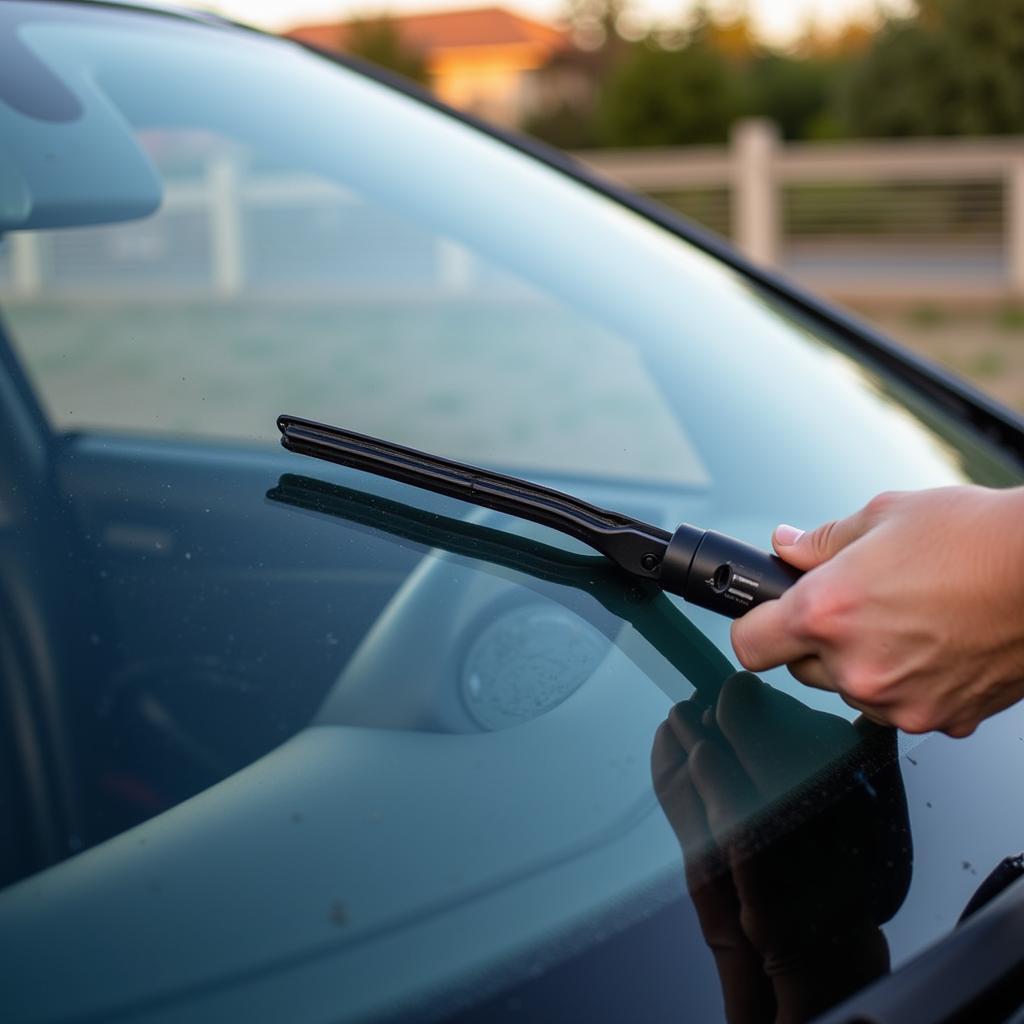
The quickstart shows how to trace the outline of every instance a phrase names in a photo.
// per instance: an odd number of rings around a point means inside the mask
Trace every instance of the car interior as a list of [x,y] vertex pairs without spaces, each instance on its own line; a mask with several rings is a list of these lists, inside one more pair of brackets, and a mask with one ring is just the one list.
[[[587,949],[692,1006],[717,1005],[718,985],[677,970],[677,962],[708,955],[680,895],[680,847],[651,787],[651,739],[675,702],[713,697],[732,671],[727,620],[624,581],[579,543],[534,525],[278,448],[277,415],[310,416],[526,477],[670,530],[693,521],[760,545],[792,507],[818,521],[886,487],[1019,480],[1014,460],[939,404],[846,346],[838,333],[651,223],[448,117],[355,74],[285,53],[265,105],[255,104],[279,44],[248,37],[226,53],[184,22],[159,33],[99,21],[86,32],[65,9],[27,25],[8,52],[37,99],[0,102],[0,890],[0,925],[19,927],[53,957],[87,956],[74,1012],[102,1017],[112,1004],[149,1008],[281,975],[281,1000],[351,988],[354,1013],[400,1014],[430,997],[441,1014],[467,1010],[452,994],[534,985],[550,1007],[595,970],[578,962]],[[849,730],[853,710],[776,672],[769,682]],[[912,888],[902,948],[936,924],[931,905]],[[964,744],[962,760],[940,748],[933,771],[984,771],[984,747]],[[892,738],[858,786],[918,749],[919,738]],[[336,91],[343,127],[319,123],[306,98]],[[942,866],[950,904],[978,882]],[[574,1008],[629,999],[609,982]],[[910,885],[908,860],[885,904],[891,917]],[[908,777],[911,807],[931,809],[933,793]],[[1012,830],[1002,819],[985,841],[1004,856]],[[37,154],[92,153],[54,172]],[[514,1005],[482,1001],[484,1017],[514,1016]],[[62,993],[45,991],[54,1019],[70,1013]],[[837,775],[828,756],[808,768],[809,777]],[[655,954],[670,933],[682,960]],[[218,905],[197,931],[195,906]],[[893,836],[870,835],[888,857]]]

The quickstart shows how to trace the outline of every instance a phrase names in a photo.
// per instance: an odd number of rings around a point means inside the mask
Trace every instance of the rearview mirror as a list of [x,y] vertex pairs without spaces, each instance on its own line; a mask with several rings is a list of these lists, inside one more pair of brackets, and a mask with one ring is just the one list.
[[[11,34],[0,48],[0,60],[6,60],[12,47],[17,53],[19,67],[34,67],[35,73],[15,78],[0,74],[0,187],[0,232],[104,224],[142,218],[155,212],[161,205],[163,193],[160,177],[132,134],[131,127],[83,70],[75,82],[59,81]],[[59,114],[34,102],[31,93],[36,83],[52,99],[56,87],[66,92]]]

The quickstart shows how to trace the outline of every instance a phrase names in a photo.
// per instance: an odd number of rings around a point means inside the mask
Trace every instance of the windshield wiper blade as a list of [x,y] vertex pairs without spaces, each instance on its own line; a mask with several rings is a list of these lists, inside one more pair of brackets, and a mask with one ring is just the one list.
[[289,450],[359,469],[536,522],[574,536],[637,575],[651,575],[639,564],[645,552],[663,550],[671,538],[669,533],[626,516],[604,510],[569,495],[512,477],[449,460],[355,432],[283,415],[277,421],[282,434],[282,445]]
[[277,421],[286,450],[368,472],[535,522],[577,538],[607,557],[625,571],[710,610],[735,618],[757,605],[780,596],[801,574],[783,561],[726,535],[682,524],[671,534],[657,527],[525,480],[489,471],[348,430],[282,414]]

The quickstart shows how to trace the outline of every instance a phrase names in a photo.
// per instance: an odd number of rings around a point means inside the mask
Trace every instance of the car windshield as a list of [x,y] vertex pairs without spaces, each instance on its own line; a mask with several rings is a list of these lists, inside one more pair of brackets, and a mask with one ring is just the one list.
[[[1009,710],[968,741],[896,736],[865,723],[832,694],[802,688],[783,671],[735,675],[727,620],[627,582],[562,534],[279,449],[276,416],[287,412],[532,479],[671,531],[684,520],[765,547],[777,521],[810,525],[851,511],[879,491],[971,482],[1003,486],[1021,481],[1020,468],[992,443],[856,350],[841,333],[637,213],[435,107],[288,42],[175,16],[84,4],[9,2],[0,7],[0,728],[0,932],[16,1020],[104,1019],[143,1012],[295,1020],[516,1015],[540,1018],[714,1020],[792,961],[793,927],[817,950],[803,1015],[823,1009],[947,932],[987,869],[1024,845],[1023,817],[990,806],[1009,764],[1020,765],[1021,714]],[[729,913],[750,898],[770,925],[756,968],[722,968]],[[700,739],[719,751],[699,786],[679,773]]]

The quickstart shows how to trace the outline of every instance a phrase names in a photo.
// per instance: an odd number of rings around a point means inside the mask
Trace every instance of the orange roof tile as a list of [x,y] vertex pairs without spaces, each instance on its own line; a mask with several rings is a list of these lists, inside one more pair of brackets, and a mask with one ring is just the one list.
[[[424,54],[440,49],[468,47],[532,44],[553,52],[567,45],[567,35],[562,30],[497,7],[487,7],[419,14],[389,16],[404,43]],[[327,48],[343,48],[351,22],[335,22],[299,26],[285,33],[290,38]]]

